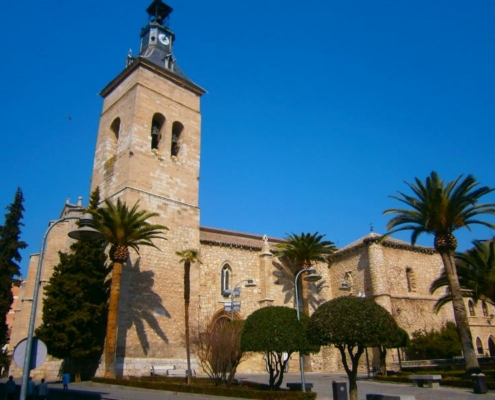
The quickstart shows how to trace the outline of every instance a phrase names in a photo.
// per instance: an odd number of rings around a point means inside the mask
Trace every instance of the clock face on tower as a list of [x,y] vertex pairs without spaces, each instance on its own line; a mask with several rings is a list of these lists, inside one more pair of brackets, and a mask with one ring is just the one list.
[[166,34],[162,33],[160,33],[158,37],[159,42],[163,45],[166,46],[168,46],[170,43],[170,39]]

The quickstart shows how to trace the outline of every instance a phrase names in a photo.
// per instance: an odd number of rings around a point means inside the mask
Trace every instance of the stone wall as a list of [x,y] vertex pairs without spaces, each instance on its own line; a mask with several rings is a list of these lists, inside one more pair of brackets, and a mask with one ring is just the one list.
[[[172,364],[185,369],[183,279],[183,267],[175,253],[189,246],[192,240],[199,242],[201,264],[193,265],[191,271],[191,296],[190,315],[192,328],[210,323],[224,314],[224,305],[232,300],[221,293],[221,269],[227,262],[232,269],[231,286],[250,277],[258,284],[253,288],[244,288],[245,282],[241,283],[241,295],[233,300],[241,303],[241,310],[234,317],[244,319],[258,308],[271,305],[294,306],[294,278],[283,272],[279,261],[272,256],[273,247],[281,240],[274,239],[270,242],[262,236],[210,229],[195,230],[195,215],[183,221],[183,217],[190,209],[177,203],[171,206],[160,201],[159,197],[138,195],[144,208],[159,211],[171,229],[167,234],[168,240],[158,242],[161,251],[143,247],[139,255],[133,253],[124,268],[119,316],[119,334],[117,356],[118,371],[123,375],[147,375],[151,365]],[[429,284],[440,274],[442,267],[441,260],[435,252],[425,249],[408,247],[404,244],[397,246],[366,243],[366,237],[337,252],[329,267],[321,265],[316,266],[323,279],[310,285],[312,310],[325,301],[338,296],[357,295],[387,299],[389,310],[400,325],[410,333],[420,329],[437,329],[447,321],[453,321],[452,307],[445,305],[437,315],[433,311],[433,305],[442,293],[429,294]],[[480,302],[473,306],[474,315],[470,318],[474,341],[480,338],[483,353],[489,352],[489,340],[495,350],[493,322],[495,307],[488,304],[484,310]],[[25,335],[30,307],[29,294],[32,290],[37,261],[36,254],[31,261],[28,278],[20,293],[22,317],[16,318],[16,326],[13,332],[13,343]],[[333,371],[342,370],[340,354],[334,347],[324,347],[320,353],[311,357],[312,371]],[[47,248],[53,253],[46,257],[52,265],[47,262],[43,280],[47,280],[56,259],[52,257],[56,247],[67,248],[70,242],[64,238],[70,225],[61,223],[60,230],[54,229]],[[264,363],[260,355],[254,355],[239,366],[239,372],[264,372]],[[53,374],[56,369],[52,361],[35,374]],[[289,363],[289,371],[298,371],[298,357],[294,353]],[[378,354],[369,349],[369,366],[379,364]],[[389,363],[398,362],[397,352],[392,350],[388,356]],[[197,371],[201,372],[198,361],[193,354],[192,361]],[[366,372],[366,358],[362,357],[360,369]],[[373,268],[378,259],[381,263],[378,274]],[[41,311],[36,319],[39,324]],[[410,271],[414,272],[412,280]]]

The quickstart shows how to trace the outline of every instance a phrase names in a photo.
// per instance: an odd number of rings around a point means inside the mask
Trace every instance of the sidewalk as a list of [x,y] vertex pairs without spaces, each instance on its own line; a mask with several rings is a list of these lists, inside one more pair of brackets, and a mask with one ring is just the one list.
[[[441,387],[432,389],[415,387],[410,384],[402,384],[375,382],[367,379],[364,375],[358,382],[358,396],[359,400],[366,400],[366,394],[391,394],[414,395],[417,400],[490,400],[495,399],[495,391],[482,395],[473,393],[472,389],[450,388]],[[314,384],[313,391],[318,393],[317,400],[332,400],[332,381],[347,382],[347,377],[345,373],[326,374],[314,373],[305,373],[305,382]],[[255,374],[237,374],[235,378],[267,383],[267,375]],[[284,374],[284,380],[283,387],[288,382],[301,382],[299,373]]]
[[[366,400],[366,394],[374,393],[414,395],[419,400],[495,400],[495,391],[482,395],[473,393],[472,389],[447,388],[443,387],[430,389],[414,387],[410,384],[402,384],[386,383],[370,381],[364,378],[358,381],[359,400]],[[209,400],[213,399],[220,400],[231,400],[235,398],[159,391],[88,382],[72,383],[69,386],[70,391],[79,391],[95,393],[100,395],[101,400]],[[313,391],[318,393],[317,400],[332,400],[332,381],[347,381],[346,375],[342,373],[332,374],[306,373],[306,381],[314,384]],[[268,382],[268,374],[237,374],[236,379],[241,380],[247,380],[264,383]],[[288,382],[300,382],[300,376],[297,372],[284,375],[283,387]],[[49,381],[49,387],[55,390],[62,389],[62,382],[53,383]],[[6,379],[1,379],[2,386]]]

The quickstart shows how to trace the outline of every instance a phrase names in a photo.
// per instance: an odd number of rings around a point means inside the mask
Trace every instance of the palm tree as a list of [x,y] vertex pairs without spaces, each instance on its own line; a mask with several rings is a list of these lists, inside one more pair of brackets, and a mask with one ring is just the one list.
[[190,385],[191,383],[191,372],[190,349],[189,315],[190,295],[190,272],[191,264],[196,262],[200,264],[202,263],[199,257],[199,252],[193,249],[189,249],[181,252],[176,252],[177,256],[181,257],[180,263],[184,263],[184,289],[185,311],[185,331],[186,347],[187,369],[187,384]]
[[494,190],[485,186],[481,187],[472,175],[468,175],[463,179],[462,175],[445,185],[436,172],[431,172],[425,184],[415,177],[415,183],[406,183],[413,192],[415,196],[410,196],[398,191],[401,196],[390,196],[411,208],[396,208],[385,210],[383,214],[397,214],[387,224],[388,236],[399,231],[412,230],[411,243],[415,245],[417,238],[423,233],[434,234],[434,247],[442,259],[451,295],[457,328],[462,345],[466,364],[466,369],[468,373],[480,371],[474,348],[466,310],[456,270],[454,257],[457,241],[453,232],[462,227],[470,229],[470,225],[477,224],[489,227],[495,228],[491,223],[478,219],[481,214],[495,214],[495,204],[479,204],[479,199]]
[[[484,241],[479,240],[473,241],[473,248],[464,253],[456,253],[456,268],[459,281],[462,290],[476,301],[481,300],[487,300],[495,304],[495,239]],[[433,282],[430,288],[430,292],[432,293],[441,288],[448,286],[448,281],[444,271],[440,277]],[[450,292],[448,292],[439,299],[435,305],[436,312],[444,305],[452,301]]]
[[[275,256],[279,258],[286,267],[293,274],[292,281],[295,277],[302,269],[306,269],[319,262],[327,262],[327,258],[337,250],[333,242],[323,240],[324,236],[317,232],[313,234],[305,233],[298,235],[292,233],[287,235],[285,242],[279,243],[276,247]],[[302,311],[309,316],[309,283],[301,278],[301,290],[299,292],[302,296]],[[303,356],[304,367],[308,372],[312,370],[310,358],[307,354]],[[295,299],[296,304],[299,306],[299,299]]]
[[[293,275],[293,279],[300,270],[306,269],[319,262],[327,262],[327,258],[337,250],[333,242],[323,240],[324,236],[317,232],[313,234],[307,233],[302,233],[298,235],[292,233],[287,235],[285,242],[279,243],[276,247],[275,256],[281,259],[285,259],[284,264],[289,267]],[[303,280],[302,296],[303,300],[303,311],[309,315],[308,286],[308,282]],[[297,305],[300,299],[295,299]]]
[[115,378],[115,364],[118,323],[118,310],[121,280],[123,264],[128,260],[130,247],[139,254],[139,246],[158,247],[153,243],[153,239],[166,239],[163,235],[168,228],[162,225],[152,224],[146,220],[159,215],[138,209],[138,201],[130,210],[125,203],[118,199],[116,205],[109,200],[105,200],[105,207],[98,209],[95,213],[96,228],[104,235],[104,240],[110,247],[109,255],[112,262],[112,274],[105,345],[105,378]]

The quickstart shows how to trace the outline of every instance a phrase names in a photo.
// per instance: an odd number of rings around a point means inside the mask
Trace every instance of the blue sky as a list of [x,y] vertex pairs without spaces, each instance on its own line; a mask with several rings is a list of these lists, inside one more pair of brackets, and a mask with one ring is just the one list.
[[[281,237],[290,232],[320,232],[341,247],[368,233],[372,223],[376,232],[384,233],[388,217],[381,215],[384,209],[400,205],[388,196],[408,189],[403,182],[425,177],[434,169],[446,180],[471,172],[483,185],[495,186],[493,146],[495,127],[495,2],[491,0],[376,1],[210,0],[168,0],[173,9],[170,25],[177,35],[174,52],[182,69],[191,79],[209,92],[202,97],[202,150],[200,191],[201,225]],[[30,253],[37,252],[49,220],[57,219],[67,197],[74,203],[80,195],[87,203],[99,116],[103,104],[98,92],[123,69],[128,49],[139,52],[139,31],[147,22],[146,8],[152,0],[95,1],[97,0],[0,2],[0,80],[1,84],[0,209],[11,203],[17,186],[23,189],[26,207],[22,237],[30,246],[23,253],[23,269]],[[492,237],[495,232],[478,227],[471,232],[459,232],[460,250],[467,249],[472,239]],[[432,238],[425,236],[419,244],[432,245]],[[408,240],[409,232],[397,237]],[[495,202],[493,193],[485,200]]]

